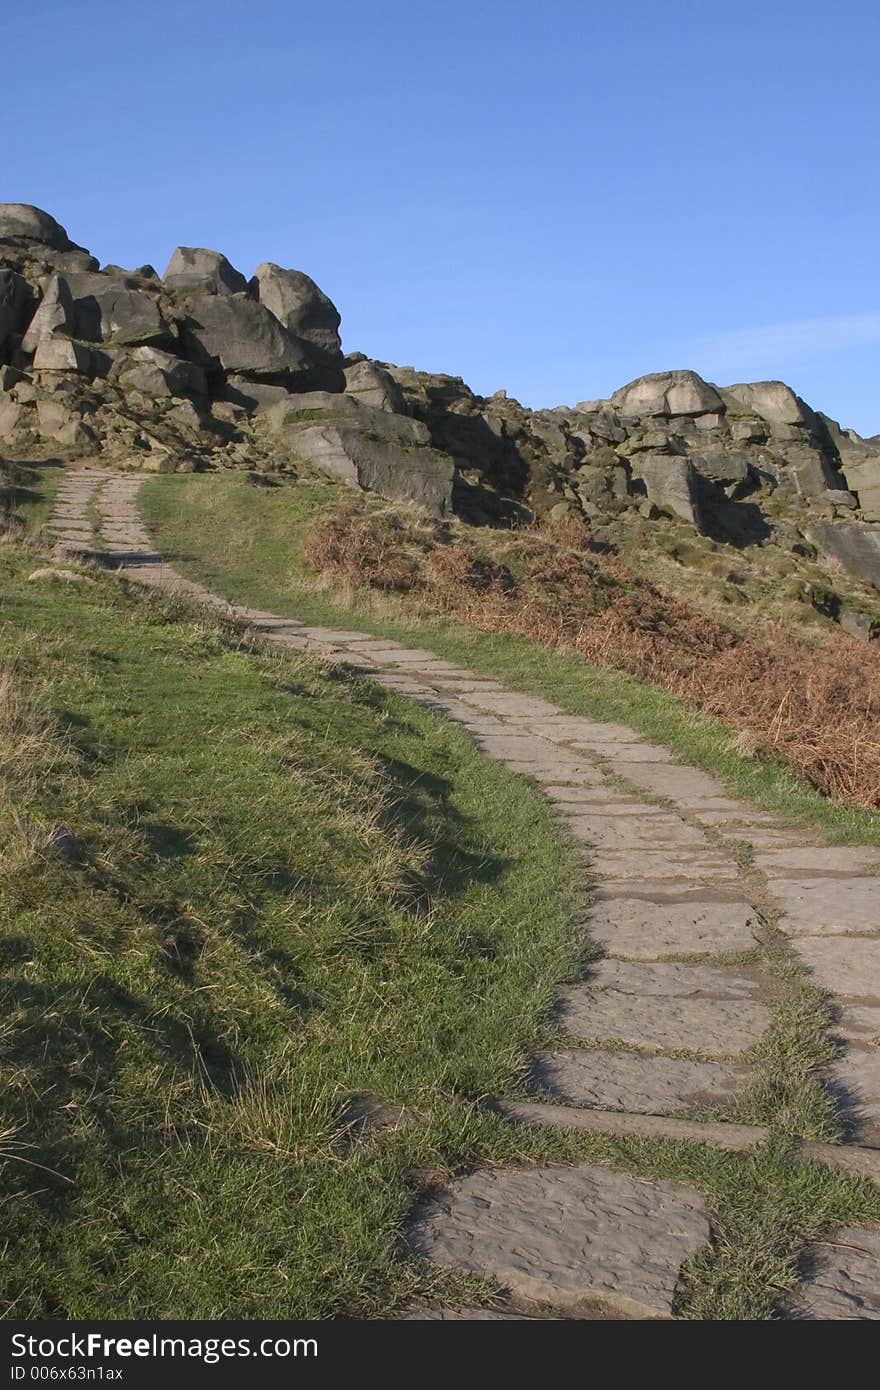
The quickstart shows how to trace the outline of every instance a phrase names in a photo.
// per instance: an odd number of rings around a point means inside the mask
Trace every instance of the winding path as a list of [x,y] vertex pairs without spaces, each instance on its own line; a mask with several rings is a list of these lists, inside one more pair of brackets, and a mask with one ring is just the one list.
[[[594,887],[588,928],[607,953],[581,982],[559,992],[556,1042],[532,1058],[528,1099],[499,1103],[512,1122],[637,1136],[685,1139],[743,1152],[767,1138],[767,1130],[724,1119],[753,1075],[753,1051],[770,1023],[771,988],[750,955],[775,927],[834,1000],[834,1033],[842,1049],[828,1076],[850,1143],[803,1145],[805,1156],[880,1180],[880,855],[869,849],[822,847],[816,838],[727,795],[718,778],[676,762],[667,748],[646,741],[627,726],[570,716],[545,700],[524,696],[427,652],[358,632],[311,626],[228,602],[175,573],[152,548],[135,506],[142,476],[84,468],[67,473],[49,527],[67,552],[98,552],[144,584],[179,590],[236,617],[274,643],[337,661],[462,723],[485,753],[538,781],[582,851]],[[430,1262],[493,1277],[509,1291],[509,1311],[487,1316],[670,1317],[682,1263],[711,1237],[702,1194],[676,1183],[638,1179],[601,1166],[554,1166],[476,1172],[420,1205],[408,1232],[412,1248]],[[880,1319],[880,1232],[847,1229],[815,1249],[790,1314],[802,1318]],[[485,1311],[417,1315],[486,1318]]]

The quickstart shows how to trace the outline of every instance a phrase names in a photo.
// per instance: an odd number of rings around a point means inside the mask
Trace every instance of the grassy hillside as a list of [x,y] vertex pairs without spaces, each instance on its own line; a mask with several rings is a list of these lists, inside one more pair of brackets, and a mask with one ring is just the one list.
[[[542,645],[516,632],[486,630],[493,620],[491,613],[482,630],[437,611],[414,595],[379,592],[369,587],[367,575],[359,587],[337,576],[317,576],[304,561],[304,548],[316,518],[333,511],[341,491],[329,485],[255,487],[239,476],[187,476],[152,478],[142,490],[142,504],[150,527],[179,568],[205,581],[230,598],[310,620],[350,626],[354,616],[362,627],[386,635],[418,642],[486,674],[497,675],[514,688],[547,697],[569,711],[629,723],[650,738],[666,743],[683,758],[721,775],[733,793],[823,830],[830,839],[858,843],[880,843],[880,814],[829,801],[802,776],[736,736],[730,725],[697,712],[690,704],[664,690],[617,671],[589,663],[571,651]],[[836,716],[833,701],[828,708],[831,734]],[[877,659],[865,651],[864,661]]]
[[[107,578],[76,583],[26,578],[44,559],[7,544],[1,548],[0,725],[0,932],[4,1237],[0,1307],[17,1317],[325,1316],[345,1310],[374,1316],[419,1283],[419,1277],[391,1255],[419,1170],[505,1150],[500,1123],[474,1115],[468,1100],[507,1087],[556,984],[577,958],[571,873],[548,808],[523,782],[476,755],[465,735],[416,707],[287,655],[252,650],[211,621]],[[343,1106],[354,1096],[410,1107],[413,1125],[359,1140],[342,1130]]]

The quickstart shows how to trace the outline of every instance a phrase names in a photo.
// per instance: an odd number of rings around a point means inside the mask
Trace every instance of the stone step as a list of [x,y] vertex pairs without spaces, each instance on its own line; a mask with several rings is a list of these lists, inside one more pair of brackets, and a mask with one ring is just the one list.
[[531,1083],[565,1104],[584,1108],[654,1115],[680,1115],[697,1110],[719,1108],[731,1102],[744,1083],[747,1073],[731,1063],[647,1055],[632,1051],[595,1048],[537,1052],[529,1075]]
[[617,1041],[630,1046],[655,1048],[665,1051],[695,1051],[711,1056],[740,1054],[755,1046],[770,1024],[770,1011],[758,998],[761,989],[756,981],[745,978],[734,971],[686,964],[629,962],[608,959],[591,968],[588,982],[561,989],[555,1017],[562,1033],[584,1040]]
[[612,895],[606,887],[599,890],[588,920],[590,935],[613,953],[635,959],[649,960],[671,955],[722,954],[754,950],[760,920],[752,905],[737,893],[724,894],[703,889],[672,889],[669,885],[635,880],[619,895]]
[[502,1102],[499,1108],[502,1114],[513,1122],[536,1127],[549,1127],[607,1134],[624,1138],[664,1139],[704,1144],[730,1152],[744,1152],[769,1138],[769,1131],[766,1127],[717,1122],[706,1122],[651,1115],[640,1115],[609,1111],[579,1109],[575,1107],[536,1102]]
[[407,1243],[414,1254],[434,1264],[498,1280],[518,1308],[552,1310],[572,1316],[588,1316],[591,1310],[607,1308],[623,1316],[638,1318],[671,1318],[682,1263],[709,1242],[709,1225],[704,1197],[694,1189],[668,1182],[642,1180],[598,1167],[549,1166],[476,1173],[453,1182],[447,1190],[421,1203],[408,1228]]
[[782,931],[791,936],[809,936],[880,932],[880,880],[877,876],[850,877],[774,877],[770,884],[770,892],[784,914],[779,924]]

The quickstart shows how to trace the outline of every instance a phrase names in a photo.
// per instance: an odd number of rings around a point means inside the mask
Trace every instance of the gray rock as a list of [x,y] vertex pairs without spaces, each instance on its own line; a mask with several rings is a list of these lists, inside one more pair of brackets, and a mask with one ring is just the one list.
[[742,416],[729,419],[729,426],[732,439],[737,443],[756,444],[761,444],[767,441],[769,433],[767,422],[754,416]]
[[424,1203],[409,1226],[408,1236],[413,1252],[432,1263],[497,1279],[522,1304],[579,1313],[598,1303],[634,1317],[671,1317],[681,1264],[708,1242],[709,1232],[704,1199],[696,1191],[673,1183],[646,1181],[601,1168],[553,1166],[477,1173],[454,1182],[448,1192]]
[[750,416],[757,416],[773,425],[796,425],[803,426],[809,424],[813,417],[812,410],[782,381],[766,381],[754,383],[739,383],[722,388],[721,395],[729,398]]
[[[649,1139],[666,1139],[705,1144],[731,1152],[743,1152],[769,1138],[769,1130],[764,1127],[712,1121],[695,1121],[666,1117],[578,1109],[568,1106],[529,1102],[504,1102],[500,1108],[505,1117],[517,1123],[538,1127],[550,1127]],[[873,1171],[880,1175],[880,1164]]]
[[[797,954],[812,971],[819,985],[833,993],[845,998],[880,1000],[880,937],[854,936],[841,939],[840,935],[800,936],[796,943]],[[876,915],[867,922],[855,920],[852,931],[877,929]]]
[[363,360],[345,368],[345,392],[364,405],[387,412],[402,414],[406,412],[403,394],[399,386],[388,372],[371,361]]
[[170,329],[161,316],[155,299],[104,273],[78,273],[65,276],[73,301],[73,335],[86,341],[115,343],[120,345],[157,344],[167,343],[170,338]]
[[866,520],[871,521],[880,521],[880,453],[872,453],[867,451],[862,454],[842,458],[842,467],[847,485],[857,496],[859,506]]
[[119,374],[119,383],[127,389],[138,391],[145,395],[155,397],[205,394],[208,386],[203,368],[151,346],[142,346],[134,349],[127,359],[131,364]]
[[702,475],[720,483],[741,483],[746,481],[749,475],[752,459],[747,452],[718,448],[702,450],[699,454],[691,455],[692,466]]
[[859,610],[845,608],[841,613],[839,620],[841,628],[850,635],[862,640],[873,641],[880,641],[880,618],[866,612]]
[[250,413],[268,411],[274,406],[278,406],[290,399],[290,393],[286,387],[274,385],[266,382],[253,382],[242,376],[232,374],[227,377],[223,394],[224,399]]
[[26,280],[10,268],[0,266],[0,354],[6,352],[13,344],[14,339],[24,331],[33,311],[33,295]]
[[707,413],[724,413],[724,403],[715,388],[705,382],[693,371],[679,370],[650,374],[637,379],[613,394],[610,402],[621,414],[636,416],[695,416]]
[[244,375],[301,390],[324,384],[324,373],[316,368],[315,359],[307,344],[291,336],[264,306],[245,296],[197,294],[189,301],[187,317],[181,322],[181,333],[186,355],[212,373],[224,372]]
[[450,513],[454,467],[451,457],[423,445],[410,445],[364,433],[356,426],[340,423],[316,423],[307,426],[291,437],[289,444],[296,458],[308,464],[317,471],[342,480],[349,484],[391,499],[418,504],[438,517]]
[[290,393],[267,413],[266,424],[272,432],[282,437],[289,438],[316,422],[327,423],[344,422],[364,432],[410,446],[424,446],[430,444],[430,432],[423,423],[409,416],[392,414],[383,410],[365,405],[347,393],[313,391],[302,393]]
[[340,356],[340,340],[339,336],[340,316],[332,302],[307,274],[266,262],[258,266],[251,282],[251,289],[256,291],[260,301],[291,334],[308,342],[321,354],[335,362]]
[[74,318],[73,299],[67,279],[57,274],[51,277],[45,287],[43,296],[22,340],[21,349],[28,354],[36,353],[40,347],[57,334],[71,336],[74,330]]
[[631,460],[633,476],[643,481],[649,501],[659,508],[672,512],[700,530],[701,521],[697,499],[695,474],[693,466],[689,459],[656,454],[640,453]]
[[590,935],[616,954],[640,960],[655,959],[671,955],[716,954],[754,949],[759,919],[753,907],[743,897],[696,889],[686,891],[663,889],[660,885],[635,883],[627,894],[613,895],[603,890],[589,918]]
[[225,256],[218,252],[204,248],[178,247],[173,253],[163,276],[164,283],[168,288],[176,290],[198,290],[216,294],[233,294],[245,292],[247,288],[246,278],[232,266]]
[[71,248],[72,244],[64,228],[49,214],[31,205],[9,203],[0,205],[0,240],[8,240],[16,242],[34,242],[63,252]]
[[820,524],[815,526],[806,534],[822,553],[838,562],[848,574],[880,590],[880,527],[864,527],[853,524]]

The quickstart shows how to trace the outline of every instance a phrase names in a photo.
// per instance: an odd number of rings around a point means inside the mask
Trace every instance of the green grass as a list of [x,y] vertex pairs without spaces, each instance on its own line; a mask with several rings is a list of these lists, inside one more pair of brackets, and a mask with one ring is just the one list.
[[[26,582],[36,559],[7,546],[1,551],[3,606],[0,660],[14,674],[4,698],[2,900],[3,1023],[5,1254],[0,1282],[3,1311],[22,1317],[320,1316],[387,1309],[422,1278],[390,1254],[414,1191],[408,1169],[446,1167],[481,1156],[497,1127],[474,1116],[472,1100],[508,1087],[558,979],[571,971],[578,951],[573,875],[549,808],[519,779],[477,755],[465,735],[422,709],[287,655],[251,650],[210,622],[105,578],[90,585]],[[338,1136],[341,1103],[361,1094],[408,1106],[418,1123],[396,1135],[351,1145]],[[74,859],[45,846],[58,825],[74,838]]]
[[[709,1202],[713,1243],[687,1266],[677,1310],[686,1319],[766,1319],[794,1280],[802,1246],[835,1226],[880,1220],[880,1195],[871,1185],[797,1160],[791,1136],[822,1128],[810,1087],[822,1042],[783,1080],[805,1020],[783,1016],[749,1115],[774,1127],[773,1139],[746,1159],[690,1144],[518,1129],[480,1107],[480,1099],[514,1090],[526,1054],[542,1038],[556,984],[578,972],[580,895],[567,845],[545,800],[522,779],[477,756],[467,735],[407,701],[252,642],[168,598],[146,598],[107,576],[88,586],[26,582],[41,558],[0,548],[0,662],[13,673],[0,704],[0,1063],[3,1079],[0,1174],[6,1216],[0,1298],[7,1317],[384,1317],[410,1299],[489,1301],[491,1286],[431,1272],[406,1258],[398,1239],[414,1197],[431,1178],[488,1162],[591,1161],[698,1186]],[[340,1129],[340,1107],[352,1095],[405,1105],[411,1124],[354,1138]],[[233,595],[293,612],[299,581],[284,572],[285,602],[270,601],[271,586]],[[342,599],[302,592],[312,618],[343,617]],[[202,500],[206,531],[216,524],[211,493],[180,493]],[[71,837],[59,850],[46,846],[53,826]],[[249,550],[235,531],[228,539],[244,564]],[[177,492],[150,487],[152,501]]]
[[185,475],[149,479],[141,494],[141,505],[149,528],[177,567],[231,599],[313,622],[350,626],[354,619],[365,630],[425,646],[486,676],[498,677],[513,689],[548,698],[568,712],[627,723],[648,738],[668,745],[682,760],[719,774],[733,795],[817,829],[832,843],[880,844],[880,815],[830,802],[807,781],[773,760],[760,755],[746,757],[731,746],[731,729],[694,712],[676,698],[625,675],[593,667],[574,654],[548,649],[516,635],[484,633],[426,611],[416,612],[403,600],[361,592],[344,593],[316,585],[301,562],[302,542],[318,509],[334,504],[340,493],[333,485],[285,485],[257,489],[241,476]]
[[60,467],[52,463],[20,464],[0,460],[0,515],[10,512],[17,517],[20,525],[27,531],[38,531],[50,517],[56,493],[63,474]]

